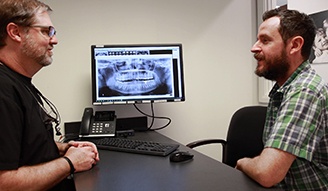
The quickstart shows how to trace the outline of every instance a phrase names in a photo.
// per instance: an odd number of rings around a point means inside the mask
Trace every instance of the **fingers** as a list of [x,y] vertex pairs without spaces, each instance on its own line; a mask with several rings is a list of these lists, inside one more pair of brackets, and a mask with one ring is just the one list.
[[91,142],[85,141],[71,141],[68,143],[70,146],[79,147],[91,147],[93,152],[95,153],[95,157],[94,157],[96,161],[99,161],[100,160],[98,150],[95,144]]
[[74,166],[76,165],[76,169],[78,173],[78,171],[82,171],[89,170],[94,165],[96,165],[99,160],[100,160],[98,151],[96,145],[91,142],[83,141],[71,141],[67,144],[69,145],[69,149],[67,150],[66,155],[67,155],[75,161]]
[[96,165],[97,163],[96,159],[93,159],[92,164],[92,165]]
[[93,148],[88,146],[84,146],[86,147],[70,147],[66,154],[72,161],[77,172],[88,170],[94,165],[96,165],[99,160],[100,159],[97,159],[98,154],[94,152]]

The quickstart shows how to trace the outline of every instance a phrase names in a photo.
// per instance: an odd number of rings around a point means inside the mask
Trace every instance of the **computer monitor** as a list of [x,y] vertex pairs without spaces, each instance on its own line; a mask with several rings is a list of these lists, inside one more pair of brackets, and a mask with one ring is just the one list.
[[155,102],[178,102],[185,101],[183,63],[182,44],[154,44],[148,45],[144,44],[138,45],[91,45],[92,81],[92,105],[120,104],[151,103]]

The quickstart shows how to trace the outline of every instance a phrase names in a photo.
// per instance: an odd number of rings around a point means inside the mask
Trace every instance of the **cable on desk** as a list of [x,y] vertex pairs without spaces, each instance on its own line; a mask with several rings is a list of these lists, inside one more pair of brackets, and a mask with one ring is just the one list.
[[[136,104],[133,104],[136,109],[137,110],[142,114],[146,116],[152,118],[151,123],[147,130],[153,131],[158,130],[164,129],[165,128],[171,123],[171,119],[169,117],[165,117],[155,116],[154,111],[153,103],[150,103],[151,109],[151,115],[144,112],[139,109]],[[154,124],[155,119],[161,119],[168,120],[167,124],[164,125],[164,126],[152,129],[152,128]]]

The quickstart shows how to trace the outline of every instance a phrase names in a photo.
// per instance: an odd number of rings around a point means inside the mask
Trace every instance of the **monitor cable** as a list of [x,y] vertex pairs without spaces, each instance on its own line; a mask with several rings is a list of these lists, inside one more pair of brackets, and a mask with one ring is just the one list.
[[[171,123],[171,119],[169,117],[165,117],[155,116],[154,112],[154,108],[153,103],[150,103],[151,109],[151,115],[144,112],[139,108],[138,108],[136,104],[133,104],[137,111],[138,111],[145,116],[149,117],[150,119],[151,117],[151,123],[147,129],[147,130],[151,131],[160,130],[165,128]],[[163,125],[162,127],[154,128],[153,127],[155,119],[159,119],[168,120],[167,124]]]

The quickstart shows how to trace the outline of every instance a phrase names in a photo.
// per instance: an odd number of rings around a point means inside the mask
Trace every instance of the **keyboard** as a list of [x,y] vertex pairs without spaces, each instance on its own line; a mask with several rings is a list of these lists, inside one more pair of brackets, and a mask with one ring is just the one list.
[[125,152],[150,155],[162,156],[166,156],[176,150],[179,146],[178,144],[173,144],[156,142],[140,140],[121,138],[116,137],[113,137],[109,138],[103,138],[92,140],[91,141],[96,144],[96,145],[98,149]]

